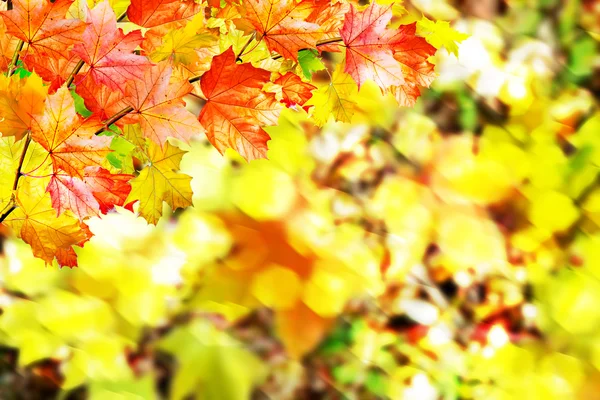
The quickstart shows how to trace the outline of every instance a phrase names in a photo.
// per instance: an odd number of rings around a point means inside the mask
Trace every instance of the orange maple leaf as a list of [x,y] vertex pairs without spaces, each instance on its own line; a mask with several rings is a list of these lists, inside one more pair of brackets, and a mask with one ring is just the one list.
[[305,82],[296,74],[289,72],[276,79],[274,83],[282,86],[282,102],[288,107],[292,107],[295,105],[303,106],[312,96],[312,91],[318,88],[310,83]]
[[394,46],[402,37],[401,33],[386,27],[392,16],[391,6],[380,6],[374,2],[363,11],[358,11],[352,4],[349,11],[346,15],[343,27],[340,32],[346,48],[346,60],[345,71],[351,75],[359,87],[368,79],[372,80],[385,91],[391,86],[401,86],[404,82],[403,73],[400,64],[394,58]]
[[250,22],[266,43],[269,49],[278,53],[288,59],[298,60],[297,56],[300,49],[315,48],[318,39],[322,37],[324,33],[319,24],[314,23],[307,20],[317,7],[311,0],[298,1],[294,0],[249,0],[238,6],[239,13],[244,17],[245,22]]
[[37,179],[23,179],[16,200],[18,207],[9,217],[6,222],[18,236],[31,246],[34,255],[51,264],[55,257],[61,254],[65,256],[72,250],[70,246],[86,241],[86,234],[76,219],[71,215],[64,214],[58,217],[43,187],[36,183]]
[[97,118],[84,119],[76,113],[72,96],[67,88],[61,87],[56,93],[48,97],[42,114],[34,117],[32,121],[31,137],[47,151],[52,161],[55,172],[61,170],[71,176],[83,178],[84,168],[90,166],[101,166],[107,154],[111,151],[109,147],[112,138],[101,136],[96,136],[95,133],[102,125]]
[[65,55],[56,55],[53,57],[49,57],[35,53],[28,53],[22,58],[24,63],[28,70],[34,70],[44,81],[49,83],[48,92],[51,94],[55,92],[66,80],[75,67],[79,59],[78,56],[69,52]]
[[269,82],[270,72],[262,69],[256,68],[249,64],[236,64],[234,51],[230,48],[222,54],[213,58],[211,69],[202,76],[201,88],[208,101],[203,108],[199,116],[200,122],[205,129],[209,141],[223,154],[228,147],[234,149],[247,160],[266,158],[267,150],[267,142],[271,138],[261,127],[276,124],[281,108],[275,97],[275,93],[266,93],[261,90],[265,83]]
[[81,41],[81,36],[86,26],[85,22],[75,19],[64,19],[73,0],[57,0],[53,2],[46,0],[13,0],[13,10],[0,13],[6,25],[8,34],[13,35],[29,45],[27,51],[52,57],[58,57],[67,50],[70,45]]
[[186,109],[182,98],[193,90],[192,86],[187,80],[171,79],[172,68],[167,60],[146,71],[143,80],[131,81],[126,86],[124,102],[133,108],[132,114],[126,118],[127,123],[134,123],[139,122],[144,135],[162,146],[169,136],[188,142],[194,135],[201,133],[202,129],[195,115]]
[[90,74],[95,82],[106,86],[113,90],[124,90],[124,83],[130,80],[142,78],[145,70],[153,64],[145,57],[133,54],[136,47],[141,44],[143,38],[139,29],[125,35],[122,30],[117,28],[116,16],[108,2],[104,1],[100,3],[92,10],[88,12],[88,25],[84,32],[82,42],[74,46],[72,52],[80,57],[89,67],[87,74]]
[[404,84],[392,88],[392,92],[398,101],[399,105],[412,107],[421,93],[419,87],[429,87],[435,78],[434,65],[427,60],[436,53],[436,48],[431,45],[423,38],[415,35],[416,29],[416,23],[400,26],[399,31],[402,35],[401,40],[394,46],[394,58],[400,63],[403,72],[404,80]]
[[128,20],[142,27],[148,28],[171,22],[185,20],[203,11],[204,7],[192,0],[132,0],[130,5],[127,10]]

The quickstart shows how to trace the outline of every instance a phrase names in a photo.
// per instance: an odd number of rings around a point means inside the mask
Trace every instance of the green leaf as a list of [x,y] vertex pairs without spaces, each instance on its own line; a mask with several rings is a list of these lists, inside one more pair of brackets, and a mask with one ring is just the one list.
[[75,90],[71,90],[71,93],[74,100],[74,104],[76,112],[86,118],[92,115],[92,112],[86,108],[83,98],[76,93]]
[[301,50],[298,55],[298,60],[301,67],[304,75],[307,79],[311,79],[312,73],[318,71],[325,69],[324,65],[318,56],[318,51],[313,49],[308,49],[306,50]]

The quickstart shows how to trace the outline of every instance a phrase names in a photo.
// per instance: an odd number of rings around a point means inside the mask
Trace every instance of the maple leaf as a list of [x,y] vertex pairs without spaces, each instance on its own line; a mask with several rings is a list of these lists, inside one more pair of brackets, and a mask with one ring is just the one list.
[[251,24],[265,41],[269,49],[278,53],[284,57],[297,61],[298,51],[305,48],[315,48],[318,39],[322,37],[324,33],[318,24],[306,20],[312,14],[316,7],[311,0],[249,0],[238,6],[238,10],[245,20]]
[[173,70],[168,62],[164,61],[146,71],[143,80],[132,81],[128,82],[125,92],[124,102],[133,108],[133,113],[127,117],[127,123],[135,123],[139,122],[144,135],[160,145],[166,141],[168,137],[174,137],[187,142],[195,135],[203,131],[196,117],[185,108],[185,104],[182,98],[193,90],[193,86],[186,80],[171,78]]
[[56,210],[58,215],[69,209],[81,220],[90,216],[97,216],[101,213],[105,214],[115,206],[122,206],[125,200],[131,191],[131,187],[128,183],[134,176],[126,174],[112,174],[107,170],[97,167],[86,167],[83,179],[60,173],[53,174],[47,188],[52,200],[52,205]]
[[192,205],[191,177],[182,173],[178,172],[181,159],[186,152],[166,142],[162,148],[149,140],[148,156],[150,164],[142,170],[139,176],[130,181],[132,190],[124,203],[139,201],[139,212],[149,223],[156,224],[161,216],[163,208],[163,201],[167,203],[173,210]]
[[91,75],[96,83],[103,84],[113,90],[123,90],[123,84],[130,80],[142,78],[145,70],[152,65],[145,57],[132,54],[136,47],[141,44],[143,38],[139,29],[125,35],[121,29],[117,29],[116,16],[107,1],[102,1],[88,13],[88,25],[83,34],[83,42],[75,45],[72,52],[80,57],[89,67],[87,73]]
[[53,2],[46,0],[13,0],[13,10],[0,13],[6,25],[8,34],[13,35],[27,44],[29,50],[39,55],[60,56],[71,45],[80,41],[86,24],[78,19],[64,19],[73,0],[57,0]]
[[429,87],[435,78],[434,65],[427,60],[436,53],[436,48],[431,45],[423,38],[415,35],[416,29],[416,23],[407,25],[401,26],[398,31],[401,33],[401,38],[396,44],[394,50],[394,57],[401,65],[405,82],[401,85],[392,88],[392,92],[395,96],[400,106],[413,106],[420,95],[420,91],[419,86],[425,87]]
[[53,57],[49,57],[35,53],[27,53],[22,59],[27,69],[34,71],[46,82],[50,83],[48,89],[48,93],[52,94],[64,83],[77,64],[79,60],[78,56],[69,52],[67,55],[56,55]]
[[0,137],[0,214],[9,205],[13,192],[12,188],[15,180],[15,175],[19,165],[20,156],[22,152],[23,141],[16,141],[14,137]]
[[87,75],[82,81],[78,82],[75,90],[77,94],[83,98],[86,108],[101,120],[106,120],[116,114],[127,106],[123,100],[123,95],[121,91],[112,90],[105,86],[95,84],[91,75]]
[[447,21],[432,21],[424,17],[417,22],[417,28],[419,35],[423,36],[430,44],[437,48],[445,47],[448,52],[453,54],[458,57],[458,43],[460,43],[469,37],[469,35],[454,30]]
[[7,34],[6,26],[3,20],[4,19],[0,19],[0,71],[6,71],[10,64],[13,55],[19,41],[17,37]]
[[[349,9],[349,5],[347,2],[340,0],[314,0],[316,7],[312,12],[307,19],[319,25],[320,29],[323,34],[320,38],[320,42],[322,42],[339,37],[339,32],[343,25],[344,17]],[[323,44],[318,46],[319,52],[325,51],[332,52],[340,52],[338,43],[332,43],[330,44]]]
[[7,77],[0,73],[0,134],[3,136],[15,136],[18,140],[31,128],[32,116],[37,114],[42,111],[47,93],[47,88],[43,86],[42,79],[34,73],[27,78],[21,80],[16,76]]
[[42,114],[34,117],[32,121],[31,137],[48,152],[53,164],[55,171],[62,170],[71,176],[83,178],[84,168],[90,166],[101,166],[107,154],[111,151],[109,147],[111,139],[108,137],[98,136],[94,134],[102,125],[97,118],[84,119],[76,113],[72,96],[67,88],[61,87],[55,94],[48,96]]
[[319,127],[323,125],[332,117],[337,121],[346,122],[350,122],[353,115],[356,110],[357,104],[355,99],[358,93],[358,88],[352,77],[343,71],[343,64],[338,64],[332,75],[330,84],[324,86],[313,92],[313,96],[306,104],[307,106],[314,105],[313,118]]
[[276,79],[274,83],[282,86],[282,96],[283,94],[282,102],[288,107],[292,107],[295,105],[303,106],[312,96],[312,91],[318,88],[310,83],[303,82],[300,77],[290,72],[289,72]]
[[209,141],[223,154],[228,147],[234,149],[247,160],[266,158],[268,135],[261,127],[276,124],[281,108],[273,93],[266,93],[261,90],[265,83],[269,82],[271,72],[257,68],[249,64],[236,64],[234,51],[230,48],[222,54],[213,58],[210,70],[203,75],[201,82],[201,89],[207,100],[199,116],[200,122],[205,129]]
[[370,6],[362,11],[357,11],[353,5],[350,6],[350,11],[346,14],[343,26],[340,33],[346,48],[346,62],[345,71],[353,77],[359,88],[366,80],[371,79],[384,91],[391,86],[398,86],[403,84],[404,80],[401,66],[394,58],[393,46],[401,37],[401,33],[386,27],[392,16],[391,5],[383,7],[372,1]]
[[163,24],[178,21],[185,20],[203,11],[204,7],[191,0],[132,0],[127,12],[128,20],[142,27],[149,28]]
[[217,43],[217,37],[207,32],[198,33],[203,27],[203,15],[197,14],[184,28],[171,30],[163,37],[161,45],[153,51],[150,57],[151,60],[157,62],[169,59],[175,64],[177,63],[190,64],[198,59],[197,49],[209,47]]
[[20,183],[16,198],[17,207],[4,222],[8,226],[15,232],[17,236],[30,245],[35,256],[50,264],[58,254],[69,249],[72,245],[80,243],[86,239],[86,234],[81,228],[77,219],[70,214],[65,213],[57,217],[55,210],[52,206],[50,198],[46,193],[45,189],[47,185],[48,179],[37,179],[23,178]]

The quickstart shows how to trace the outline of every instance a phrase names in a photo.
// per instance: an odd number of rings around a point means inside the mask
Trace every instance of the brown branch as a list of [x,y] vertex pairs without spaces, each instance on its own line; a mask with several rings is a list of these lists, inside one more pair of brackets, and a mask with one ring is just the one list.
[[65,82],[65,85],[68,89],[75,77],[79,72],[83,66],[85,64],[83,60],[80,60],[76,65],[75,67]]
[[[319,41],[316,44],[317,47],[329,44],[336,43],[343,41],[344,40],[340,37],[334,37],[336,38],[327,39]],[[282,58],[282,56],[281,55],[277,55],[271,58],[274,60],[276,60]],[[308,49],[300,49],[303,50],[310,50]]]
[[130,106],[124,109],[123,109],[116,114],[105,122],[104,127],[96,132],[95,131],[95,135],[98,135],[107,130],[108,127],[127,115],[128,114],[135,109],[132,109],[134,108]]
[[127,18],[127,9],[117,18],[117,22],[121,22]]
[[244,54],[244,52],[252,41],[255,39],[256,35],[256,31],[254,31],[252,35],[251,35],[249,39],[246,43],[242,48],[239,54],[236,58],[236,61],[242,61],[241,58]]
[[9,77],[15,72],[19,56],[20,51],[22,50],[24,46],[24,42],[21,40],[19,40],[14,52],[8,69],[7,74]]
[[[31,138],[29,132],[26,137],[24,145],[23,150],[20,157],[18,166],[13,185],[13,192],[17,190],[19,181],[21,176],[23,175],[21,171],[25,158],[28,148],[31,142]],[[11,200],[12,204],[9,209],[4,212],[0,217],[0,223],[2,223],[17,207],[14,196],[15,196],[14,192]]]

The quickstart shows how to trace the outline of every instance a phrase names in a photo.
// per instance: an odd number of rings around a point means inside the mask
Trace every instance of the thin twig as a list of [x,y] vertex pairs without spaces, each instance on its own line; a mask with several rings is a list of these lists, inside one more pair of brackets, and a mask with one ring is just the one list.
[[108,127],[127,115],[128,114],[135,109],[132,109],[134,108],[130,106],[120,111],[108,120],[105,122],[104,127],[96,132],[95,135],[98,135],[105,131]]
[[241,58],[244,54],[244,52],[252,41],[255,39],[256,35],[256,31],[254,31],[252,35],[251,35],[249,39],[246,43],[242,48],[239,54],[236,58],[236,61],[241,61]]
[[[316,44],[317,47],[329,44],[336,43],[343,41],[344,40],[340,37],[336,37],[336,38],[327,39],[320,41],[319,40]],[[273,57],[270,57],[274,60],[276,60],[282,58],[282,55],[277,55]],[[307,49],[300,49],[303,50],[309,50]]]
[[127,14],[127,9],[117,18],[117,22],[122,22],[125,18],[126,20]]
[[85,64],[83,60],[80,60],[76,65],[75,67],[65,82],[65,86],[68,88],[71,84],[73,81],[75,77],[79,72],[83,66]]
[[19,40],[12,57],[9,68],[8,67],[7,75],[10,76],[15,72],[19,58],[19,54],[21,50],[22,50],[24,46],[24,42],[21,40]]
[[[21,176],[23,175],[21,171],[25,158],[31,139],[30,134],[28,133],[25,140],[23,150],[20,157],[18,166],[13,185],[13,192],[17,190],[19,181]],[[0,224],[17,208],[14,196],[14,192],[11,200],[12,204],[10,208],[3,213],[0,217]]]

